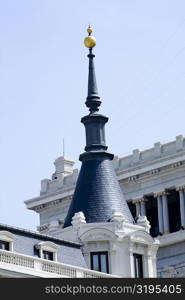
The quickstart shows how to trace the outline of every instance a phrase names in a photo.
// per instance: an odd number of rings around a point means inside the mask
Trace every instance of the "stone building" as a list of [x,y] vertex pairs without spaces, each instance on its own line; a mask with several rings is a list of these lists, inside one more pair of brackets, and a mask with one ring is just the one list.
[[66,157],[59,157],[54,162],[55,170],[50,179],[42,179],[41,184],[41,191],[38,197],[25,201],[26,207],[40,214],[40,224],[36,233],[5,225],[0,225],[0,276],[16,277],[82,277],[89,278],[112,277],[156,277],[158,272],[159,277],[185,276],[184,231],[185,219],[184,196],[184,185],[185,145],[183,136],[178,136],[175,141],[163,145],[156,143],[153,148],[141,152],[137,149],[127,157],[119,158],[108,152],[105,140],[105,125],[108,121],[107,117],[99,113],[101,102],[98,92],[95,73],[93,48],[97,42],[92,35],[92,29],[88,28],[88,36],[85,40],[85,44],[89,51],[88,57],[89,61],[88,94],[85,103],[90,112],[80,120],[85,125],[86,139],[85,151],[80,155],[81,167],[80,171],[73,169],[74,162]]
[[[185,212],[185,197],[184,193],[185,185],[185,139],[181,134],[173,141],[165,144],[155,143],[154,147],[140,152],[137,148],[131,155],[124,157],[115,157],[113,161],[116,174],[126,200],[134,218],[136,221],[139,215],[146,216],[151,225],[150,232],[151,236],[156,237],[161,242],[157,254],[157,268],[159,277],[176,277],[185,276],[185,232],[184,228]],[[37,229],[41,232],[50,232],[57,235],[58,230],[62,228],[74,191],[78,174],[78,170],[73,168],[74,162],[60,156],[55,162],[55,166],[56,170],[51,179],[45,179],[41,181],[41,187],[40,196],[26,201],[27,208],[36,211],[40,216],[40,224]]]
[[[156,142],[152,148],[141,151],[135,149],[132,154],[124,157],[114,157],[113,164],[116,175],[122,190],[123,197],[122,202],[127,202],[133,217],[135,224],[145,219],[149,221],[151,227],[150,232],[151,236],[160,241],[160,245],[157,255],[157,269],[159,277],[172,277],[185,276],[185,230],[185,195],[184,191],[185,187],[185,139],[182,135],[178,135],[175,141],[163,144]],[[71,160],[61,156],[54,161],[55,171],[51,178],[41,180],[41,186],[40,195],[25,202],[28,209],[36,211],[40,217],[40,224],[37,229],[43,233],[49,233],[55,236],[62,236],[68,230],[63,228],[65,221],[73,196],[79,174],[78,170],[73,168],[74,162]],[[94,80],[93,84],[94,92],[97,101],[100,101],[97,90],[94,69],[89,79]],[[92,128],[88,127],[85,117],[81,120],[86,127],[86,139]],[[104,132],[101,132],[101,148],[105,150]],[[85,150],[90,146],[92,135],[88,141]],[[103,115],[102,119],[105,125],[107,119]],[[83,224],[83,215],[79,216],[79,218]],[[104,127],[101,122],[100,131]],[[111,188],[107,182],[107,189]],[[88,100],[85,104],[89,105]],[[74,240],[77,238],[73,236]],[[102,177],[100,176],[100,182]]]
[[150,226],[145,214],[138,213],[137,219],[132,215],[125,197],[124,185],[122,191],[115,172],[115,163],[118,163],[118,159],[114,159],[114,155],[108,152],[105,140],[105,124],[109,121],[107,117],[99,113],[101,102],[98,92],[95,73],[94,62],[94,56],[92,49],[95,45],[95,38],[91,36],[91,28],[88,28],[89,35],[85,40],[85,44],[89,50],[88,56],[89,60],[88,94],[85,103],[89,110],[89,114],[83,117],[80,121],[85,125],[86,140],[85,152],[81,154],[79,158],[82,163],[80,172],[73,170],[74,162],[64,157],[60,157],[54,162],[56,169],[51,179],[42,179],[40,196],[36,198],[26,201],[27,208],[35,211],[40,214],[40,225],[38,229],[40,232],[75,242],[80,242],[82,246],[82,252],[88,268],[99,271],[123,277],[156,277],[156,255],[160,242],[149,234]]

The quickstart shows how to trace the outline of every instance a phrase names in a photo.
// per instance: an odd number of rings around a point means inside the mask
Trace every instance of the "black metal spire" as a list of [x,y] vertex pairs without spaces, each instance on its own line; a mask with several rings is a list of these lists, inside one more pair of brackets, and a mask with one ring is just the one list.
[[91,35],[92,31],[91,26],[87,30],[89,34],[84,41],[86,47],[89,48],[89,52],[88,56],[89,60],[88,91],[88,93],[85,104],[89,109],[90,113],[82,118],[81,121],[84,124],[86,133],[86,143],[85,152],[81,154],[79,158],[82,164],[72,201],[69,208],[67,216],[65,220],[64,227],[70,226],[74,214],[81,211],[84,213],[87,223],[100,222],[106,222],[110,221],[112,215],[112,211],[115,210],[122,212],[126,221],[133,223],[133,219],[127,204],[124,198],[115,173],[112,162],[114,155],[106,151],[108,147],[106,146],[105,139],[105,125],[109,119],[105,116],[98,113],[99,107],[101,103],[98,91],[96,80],[94,64],[94,59],[95,55],[92,53],[92,49],[96,44],[96,39]]
[[88,37],[86,37],[84,42],[86,47],[89,48],[89,53],[87,56],[89,59],[89,66],[88,85],[88,92],[85,105],[89,108],[90,112],[91,113],[95,112],[99,110],[98,107],[99,107],[101,103],[100,98],[98,94],[98,90],[97,86],[95,70],[94,63],[94,59],[95,55],[94,55],[92,50],[93,48],[96,44],[96,39],[91,35],[92,33],[92,28],[89,26],[87,30],[88,34]]
[[[80,156],[80,160],[83,160],[83,155],[89,155],[89,151],[90,152],[103,150],[102,151],[107,150],[108,146],[107,148],[105,141],[105,131],[104,127],[108,120],[106,116],[98,113],[99,107],[101,104],[100,97],[98,93],[95,70],[94,61],[95,56],[93,53],[93,48],[96,44],[96,39],[92,35],[92,28],[89,26],[87,30],[89,34],[84,41],[86,47],[89,48],[89,53],[87,56],[89,59],[88,87],[88,93],[85,104],[89,108],[90,114],[82,118],[81,121],[84,125],[86,130],[86,144],[85,151],[88,153],[84,153]],[[107,153],[112,160],[114,155]]]
[[98,94],[98,90],[97,86],[95,70],[94,63],[94,59],[95,55],[92,52],[92,48],[89,49],[89,54],[87,55],[89,59],[89,66],[88,85],[88,94],[86,100],[86,105],[89,109],[91,114],[92,113],[98,111],[99,109],[100,103],[101,105],[100,97]]

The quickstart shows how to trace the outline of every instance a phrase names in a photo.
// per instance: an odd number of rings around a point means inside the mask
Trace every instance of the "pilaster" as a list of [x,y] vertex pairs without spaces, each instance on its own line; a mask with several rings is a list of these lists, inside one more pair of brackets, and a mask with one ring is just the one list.
[[185,186],[180,186],[175,189],[179,192],[180,206],[180,211],[181,223],[181,227],[184,228],[185,228]]
[[170,230],[169,225],[169,220],[168,205],[167,192],[164,191],[162,194],[162,205],[163,209],[162,207],[163,217],[164,233],[169,233]]
[[157,198],[157,207],[158,215],[158,219],[159,233],[162,234],[163,234],[164,230],[163,223],[163,219],[162,204],[162,198],[161,200],[162,193],[160,192],[157,193],[156,194],[155,192],[154,197]]

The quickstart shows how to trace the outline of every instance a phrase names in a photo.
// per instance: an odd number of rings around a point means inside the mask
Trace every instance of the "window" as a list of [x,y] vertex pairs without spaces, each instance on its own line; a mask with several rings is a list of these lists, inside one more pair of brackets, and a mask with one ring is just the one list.
[[175,190],[170,190],[172,191],[168,191],[168,197],[167,195],[168,201],[168,206],[170,226],[170,231],[171,233],[180,230],[181,226],[181,224],[180,219],[181,221],[180,214],[180,206],[179,193]]
[[136,216],[136,205],[131,202],[128,202],[128,205],[131,213],[135,221],[136,221],[137,217]]
[[40,258],[50,260],[57,261],[57,245],[52,242],[48,241],[44,242],[41,242],[35,245],[35,247],[38,251],[39,249],[39,254]]
[[43,258],[47,260],[53,260],[53,252],[47,251],[43,251]]
[[146,212],[147,218],[150,223],[151,227],[150,229],[150,233],[152,237],[155,237],[159,235],[158,215],[157,204],[157,198],[154,198],[154,196],[146,196],[146,199],[149,201],[146,201]]
[[91,255],[91,269],[97,271],[107,273],[109,273],[108,256],[108,252],[92,252]]
[[143,266],[142,255],[138,254],[133,254],[134,260],[134,264],[135,278],[143,278]]
[[14,241],[16,238],[11,232],[5,231],[0,231],[0,250],[4,250],[11,251],[12,253],[13,249],[13,245]]
[[10,242],[2,241],[0,239],[0,248],[1,250],[5,250],[9,251],[10,248],[9,243]]

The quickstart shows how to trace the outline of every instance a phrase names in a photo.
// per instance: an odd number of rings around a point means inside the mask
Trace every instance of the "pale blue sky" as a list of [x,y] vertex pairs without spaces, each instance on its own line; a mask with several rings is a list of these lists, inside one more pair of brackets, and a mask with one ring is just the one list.
[[0,195],[0,222],[26,228],[35,229],[39,222],[38,215],[26,209],[23,201],[39,195],[41,179],[50,177],[54,170],[53,161],[62,154],[62,138],[65,137],[66,149],[66,155],[77,162],[79,154],[83,151],[85,143],[84,129],[79,119],[87,112],[84,104],[87,91],[87,50],[83,45],[83,40],[86,35],[86,29],[89,22],[93,25],[97,43],[95,50],[96,58],[96,69],[99,92],[103,102],[101,112],[110,117],[106,129],[107,142],[110,151],[120,156],[130,153],[135,148],[144,149],[159,141],[164,142],[172,140],[179,134],[185,135],[185,123],[184,119],[185,103],[185,13],[185,0],[96,0],[92,1],[86,0],[15,0],[0,0],[0,143],[1,152],[0,161],[1,170],[0,175],[1,188]]

